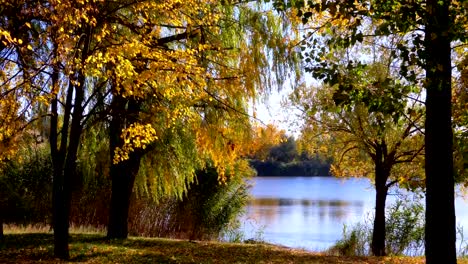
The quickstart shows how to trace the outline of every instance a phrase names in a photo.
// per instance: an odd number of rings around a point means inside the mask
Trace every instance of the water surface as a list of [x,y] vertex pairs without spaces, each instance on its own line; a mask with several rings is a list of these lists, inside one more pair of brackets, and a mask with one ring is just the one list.
[[[331,177],[258,177],[253,180],[251,192],[253,199],[247,208],[247,214],[242,220],[246,238],[261,238],[269,242],[287,246],[320,251],[328,248],[341,238],[344,225],[349,226],[365,220],[373,210],[374,206],[375,192],[371,183],[368,179],[350,179],[344,180]],[[468,203],[457,197],[457,223],[462,224],[468,221]],[[395,202],[396,196],[390,194],[386,203]],[[390,193],[396,193],[397,190],[391,190]],[[468,223],[463,224],[468,227]]]

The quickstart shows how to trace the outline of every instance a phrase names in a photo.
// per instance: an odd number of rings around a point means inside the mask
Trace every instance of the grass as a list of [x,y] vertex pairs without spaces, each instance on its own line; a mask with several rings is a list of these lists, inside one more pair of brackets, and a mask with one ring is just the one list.
[[[417,263],[424,263],[424,257],[386,257],[382,258],[372,257],[350,257],[328,256],[324,254],[292,249],[266,244],[251,244],[208,242],[194,242],[170,239],[133,237],[126,240],[107,240],[103,234],[95,233],[72,233],[70,243],[71,260],[67,263],[332,263]],[[17,232],[13,233],[7,232],[3,241],[0,242],[0,263],[66,263],[53,258],[53,234],[44,232],[30,233]],[[468,259],[463,259],[458,262],[468,264]]]

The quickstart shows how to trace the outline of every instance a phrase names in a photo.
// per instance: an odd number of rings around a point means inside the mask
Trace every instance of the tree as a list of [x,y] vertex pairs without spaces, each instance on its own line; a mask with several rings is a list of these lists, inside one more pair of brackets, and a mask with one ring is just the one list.
[[427,0],[426,7],[425,36],[425,64],[424,68],[426,73],[426,117],[425,128],[426,158],[425,162],[426,174],[426,211],[425,254],[427,263],[456,263],[456,250],[454,188],[453,146],[453,138],[451,114],[451,101],[452,91],[451,74],[452,70],[451,61],[451,45],[452,37],[455,32],[451,32],[450,28],[454,18],[449,16],[450,1],[441,1]]
[[[311,152],[318,153],[332,159],[331,173],[339,177],[368,177],[373,180],[376,192],[374,223],[371,246],[373,255],[385,255],[385,204],[389,188],[396,184],[413,188],[421,185],[423,178],[421,166],[424,147],[422,135],[419,131],[423,115],[422,106],[416,102],[407,102],[402,98],[409,93],[409,88],[392,78],[388,68],[381,64],[377,64],[370,67],[364,67],[357,72],[346,72],[346,76],[353,85],[354,92],[344,93],[337,87],[325,87],[309,88],[303,87],[294,91],[291,97],[292,103],[302,110],[304,123],[300,143]],[[392,92],[400,92],[400,98],[393,98]]]
[[[19,158],[17,152],[25,142],[24,138],[40,136],[36,128],[37,120],[43,117],[43,112],[38,110],[43,108],[48,99],[44,83],[44,77],[41,73],[44,69],[40,62],[43,54],[33,52],[38,44],[35,34],[41,32],[41,28],[34,23],[34,14],[29,11],[22,12],[22,8],[27,5],[34,8],[41,4],[38,2],[20,1],[4,2],[0,10],[0,148],[0,173],[3,173],[3,166],[11,160]],[[0,214],[0,224],[3,228],[3,218]]]
[[[402,59],[399,64],[401,76],[411,82],[416,82],[418,78],[418,68],[425,70],[424,83],[427,92],[426,101],[426,180],[427,184],[426,201],[426,219],[426,263],[456,263],[455,250],[455,235],[453,161],[451,118],[451,85],[450,81],[451,69],[451,43],[467,43],[466,26],[466,6],[460,1],[358,1],[353,2],[329,1],[323,4],[313,2],[306,5],[301,0],[292,3],[303,23],[314,25],[313,30],[329,37],[325,42],[328,48],[340,47],[357,47],[371,38],[388,36],[393,34],[404,36],[405,42],[393,51]],[[334,67],[325,60],[322,66],[328,70],[317,75],[327,82],[334,82]],[[326,47],[316,53],[308,53],[309,62],[316,65],[321,62],[320,55],[325,53]],[[313,47],[324,43],[313,40],[313,32],[303,41]],[[362,29],[370,22],[375,25],[369,33]],[[346,34],[336,30],[347,26]],[[313,72],[314,67],[309,67]]]
[[250,154],[249,158],[263,161],[269,158],[271,149],[275,146],[286,140],[286,135],[284,130],[281,130],[272,124],[268,124],[266,127],[258,126],[254,128],[255,132],[253,136],[253,143],[251,146]]
[[282,142],[276,146],[273,147],[270,151],[270,158],[273,160],[280,162],[285,162],[285,163],[294,161],[294,160],[298,155],[296,143],[295,138],[291,136],[282,140]]
[[[242,146],[250,138],[249,119],[246,109],[248,100],[253,100],[259,91],[266,91],[270,84],[281,83],[289,72],[284,64],[297,65],[296,57],[291,55],[277,19],[272,12],[260,12],[251,5],[231,3],[181,1],[84,1],[27,1],[17,0],[2,6],[1,49],[8,61],[17,56],[21,70],[27,69],[23,79],[47,95],[41,101],[50,103],[48,123],[50,127],[49,138],[54,171],[53,205],[54,249],[55,257],[68,259],[68,223],[72,191],[78,180],[77,168],[82,132],[93,122],[109,117],[110,156],[114,163],[110,173],[115,176],[117,189],[114,197],[120,196],[127,198],[132,189],[144,153],[156,146],[157,139],[166,136],[177,126],[186,126],[184,133],[196,135],[191,138],[197,147],[197,161],[209,160],[219,170],[221,178],[226,177],[223,173],[242,153]],[[180,179],[169,181],[167,189],[176,189],[179,193],[194,174],[194,166]],[[126,236],[126,221],[119,220],[113,236]],[[113,214],[125,219],[125,205],[123,210]],[[113,208],[119,208],[118,200],[113,199]],[[13,74],[14,67],[3,72]],[[16,49],[16,54],[8,53],[10,49]],[[275,64],[271,68],[269,57]],[[127,182],[116,182],[125,178]]]
[[[99,36],[95,35],[97,21],[94,15],[96,8],[100,4],[93,1],[87,3],[70,1],[51,2],[23,1],[14,1],[5,6],[7,10],[2,18],[9,26],[8,31],[10,35],[16,33],[22,36],[19,42],[18,37],[14,38],[21,46],[17,58],[21,59],[21,69],[28,69],[24,84],[20,82],[22,88],[31,86],[41,92],[38,97],[43,105],[50,105],[49,119],[45,122],[50,125],[49,138],[53,168],[53,202],[54,255],[62,259],[69,259],[68,242],[68,228],[72,186],[77,182],[77,159],[81,136],[85,123],[87,110],[93,111],[89,101],[102,86],[90,86],[87,69],[91,55],[98,52],[92,49],[92,44]],[[36,106],[31,104],[26,104],[28,112]],[[15,58],[15,55],[10,55],[9,59]]]
[[455,181],[458,183],[463,183],[464,187],[468,186],[467,178],[468,174],[468,110],[466,106],[468,103],[468,58],[465,54],[457,64],[457,68],[460,73],[460,75],[454,83],[453,96],[452,100],[453,108],[454,139],[454,146],[455,150],[454,157],[454,165],[456,173]]
[[[295,56],[284,56],[288,51],[276,17],[270,12],[260,12],[245,4],[183,3],[169,1],[163,5],[150,6],[144,5],[138,7],[148,13],[142,22],[140,16],[130,17],[122,27],[126,34],[119,34],[133,40],[141,38],[138,42],[132,42],[132,46],[118,50],[111,48],[106,52],[122,57],[127,66],[126,71],[117,71],[105,77],[111,79],[112,93],[110,131],[110,151],[113,162],[110,172],[113,183],[108,233],[109,238],[126,238],[128,233],[127,227],[128,207],[135,180],[139,173],[141,161],[147,153],[153,153],[160,141],[181,125],[185,127],[185,132],[196,136],[190,139],[195,143],[197,156],[182,174],[176,164],[156,167],[169,169],[158,172],[163,175],[145,175],[149,177],[166,177],[164,189],[180,192],[192,180],[196,170],[205,167],[207,162],[217,169],[222,182],[226,179],[225,171],[229,170],[245,152],[250,136],[250,122],[247,113],[247,101],[255,99],[259,91],[266,90],[273,82],[280,83],[288,72],[283,65],[295,65]],[[177,160],[181,157],[194,157],[180,152],[180,145],[173,146],[165,155]],[[267,58],[272,58],[276,64],[272,69]],[[128,48],[142,51],[128,54]],[[189,146],[191,141],[175,143]],[[148,28],[156,29],[148,33],[142,32]],[[282,41],[277,43],[271,39]]]
[[41,28],[35,28],[33,21],[33,14],[30,12],[23,12],[19,15],[23,4],[28,4],[33,8],[39,3],[30,3],[26,1],[22,3],[14,1],[12,2],[4,3],[0,17],[0,124],[0,166],[3,162],[13,158],[17,149],[23,132],[27,129],[39,118],[40,114],[35,110],[42,104],[47,102],[47,95],[44,91],[43,77],[40,73],[43,69],[40,64],[41,54],[36,54],[33,49],[37,43],[33,42],[34,34],[39,32]]

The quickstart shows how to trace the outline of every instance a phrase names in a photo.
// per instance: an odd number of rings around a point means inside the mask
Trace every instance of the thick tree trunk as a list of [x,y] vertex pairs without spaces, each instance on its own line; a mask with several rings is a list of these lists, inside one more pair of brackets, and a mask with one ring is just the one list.
[[4,231],[3,224],[3,220],[0,216],[0,240],[4,239]]
[[123,161],[118,164],[111,166],[110,174],[112,181],[112,190],[107,237],[112,239],[115,238],[128,238],[128,216],[131,196],[136,175],[138,174],[140,159],[137,155],[131,155],[129,160]]
[[387,180],[389,176],[389,171],[384,169],[381,163],[376,163],[375,174],[376,199],[375,208],[375,216],[373,226],[371,249],[374,256],[386,256],[385,248],[386,232],[385,213],[386,197],[387,199],[388,188],[386,185]]
[[[107,237],[111,239],[116,238],[128,238],[128,216],[131,196],[135,179],[138,173],[142,154],[137,149],[133,152],[129,154],[129,160],[121,161],[117,164],[112,164],[110,170],[110,174],[112,182],[112,188]],[[110,156],[112,161],[116,147],[122,147],[124,143],[121,137],[122,129],[135,122],[140,107],[140,103],[134,100],[124,98],[115,94],[111,106],[111,111],[112,119],[109,126],[110,146]]]
[[445,264],[456,263],[456,236],[454,200],[453,155],[452,149],[453,139],[451,119],[451,55],[449,31],[449,13],[448,8],[450,1],[427,0],[427,22],[425,31],[426,59],[426,88],[427,92],[426,101],[425,146],[426,156],[425,164],[426,178],[426,215],[425,244],[426,263],[430,264],[447,263]]

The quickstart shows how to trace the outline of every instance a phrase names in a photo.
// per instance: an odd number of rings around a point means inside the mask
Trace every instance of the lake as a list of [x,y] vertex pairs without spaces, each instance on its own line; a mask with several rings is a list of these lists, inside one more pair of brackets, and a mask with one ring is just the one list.
[[[345,180],[332,177],[257,177],[251,181],[253,185],[251,190],[252,200],[247,207],[246,214],[241,221],[246,240],[252,238],[256,239],[260,238],[268,242],[293,247],[317,251],[326,250],[342,237],[343,225],[349,226],[365,220],[374,209],[375,192],[371,183],[368,179],[357,179],[353,178]],[[457,224],[468,227],[468,202],[458,197],[456,201]],[[396,195],[390,195],[387,200],[387,204],[396,201]],[[465,230],[465,238],[468,238],[468,230]],[[396,192],[390,190],[391,194]]]

